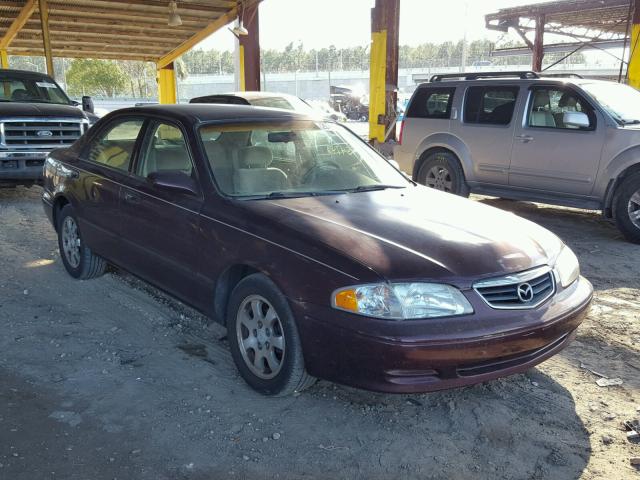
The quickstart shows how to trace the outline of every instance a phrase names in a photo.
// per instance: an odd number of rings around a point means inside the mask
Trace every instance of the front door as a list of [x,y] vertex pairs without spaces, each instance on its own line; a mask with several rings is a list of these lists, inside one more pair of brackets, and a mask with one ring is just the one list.
[[160,121],[151,121],[147,128],[136,164],[121,191],[122,228],[121,235],[128,252],[126,264],[131,271],[157,285],[166,291],[199,308],[206,307],[211,298],[206,298],[205,283],[201,281],[199,263],[201,252],[200,210],[202,205],[202,195],[154,185],[149,181],[149,175],[158,172],[181,172],[193,178],[199,184],[190,151],[182,131],[178,126]]
[[[605,123],[601,115],[577,92],[569,86],[541,86],[530,89],[524,120],[517,125],[509,175],[509,185],[517,187],[523,187],[551,192],[586,196],[591,193],[597,173],[605,138]],[[588,126],[580,127],[565,124],[565,112],[582,112],[588,120]]]

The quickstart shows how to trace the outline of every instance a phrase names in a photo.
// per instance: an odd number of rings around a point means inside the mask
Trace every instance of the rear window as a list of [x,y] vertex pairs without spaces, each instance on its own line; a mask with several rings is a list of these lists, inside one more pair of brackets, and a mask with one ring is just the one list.
[[407,112],[407,117],[416,118],[449,119],[451,115],[451,109],[455,88],[422,88],[416,92]]
[[519,89],[518,87],[504,86],[478,86],[476,87],[469,87],[466,94],[464,110],[464,123],[471,123],[501,125],[506,125],[510,123],[512,118]]

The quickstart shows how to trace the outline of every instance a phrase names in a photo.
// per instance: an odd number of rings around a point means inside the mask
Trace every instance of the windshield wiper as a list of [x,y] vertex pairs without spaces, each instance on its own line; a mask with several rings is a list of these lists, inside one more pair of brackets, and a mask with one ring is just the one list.
[[636,119],[630,120],[625,119],[621,119],[621,123],[624,125],[640,124],[640,120]]
[[343,190],[328,190],[324,191],[311,191],[289,192],[282,192],[278,191],[274,192],[264,195],[253,195],[239,198],[247,200],[279,199],[288,198],[313,197],[319,196],[330,195],[344,194],[346,192]]
[[376,185],[363,185],[353,188],[349,189],[345,189],[344,191],[353,192],[362,192],[382,190],[389,189],[399,189],[406,188],[405,186],[393,185],[378,184]]

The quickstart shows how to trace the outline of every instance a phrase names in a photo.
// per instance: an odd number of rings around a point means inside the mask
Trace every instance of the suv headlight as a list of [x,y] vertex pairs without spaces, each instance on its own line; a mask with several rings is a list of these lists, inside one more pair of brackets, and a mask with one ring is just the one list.
[[566,244],[562,249],[556,260],[554,268],[557,278],[563,288],[567,287],[575,281],[579,276],[580,272],[578,259],[574,253]]
[[446,316],[461,315],[473,313],[473,308],[463,294],[456,288],[445,284],[425,283],[393,283],[391,284],[372,284],[349,287],[335,291],[332,296],[332,306],[337,309],[371,317],[393,320],[400,320],[441,317]]

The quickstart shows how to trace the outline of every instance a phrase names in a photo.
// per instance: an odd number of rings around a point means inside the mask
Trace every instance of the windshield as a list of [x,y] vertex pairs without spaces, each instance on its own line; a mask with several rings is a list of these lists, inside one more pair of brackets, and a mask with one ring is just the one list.
[[70,101],[60,87],[49,78],[45,77],[30,77],[26,78],[18,75],[4,74],[0,74],[0,101],[6,102],[49,103],[70,105]]
[[601,106],[621,124],[640,123],[640,92],[626,85],[614,83],[590,83],[581,85],[583,89],[589,93]]
[[331,123],[308,121],[295,121],[283,123],[265,123],[246,125],[204,125],[199,131],[215,179],[222,192],[229,196],[255,198],[309,196],[406,187],[413,185],[379,154],[344,127]]

